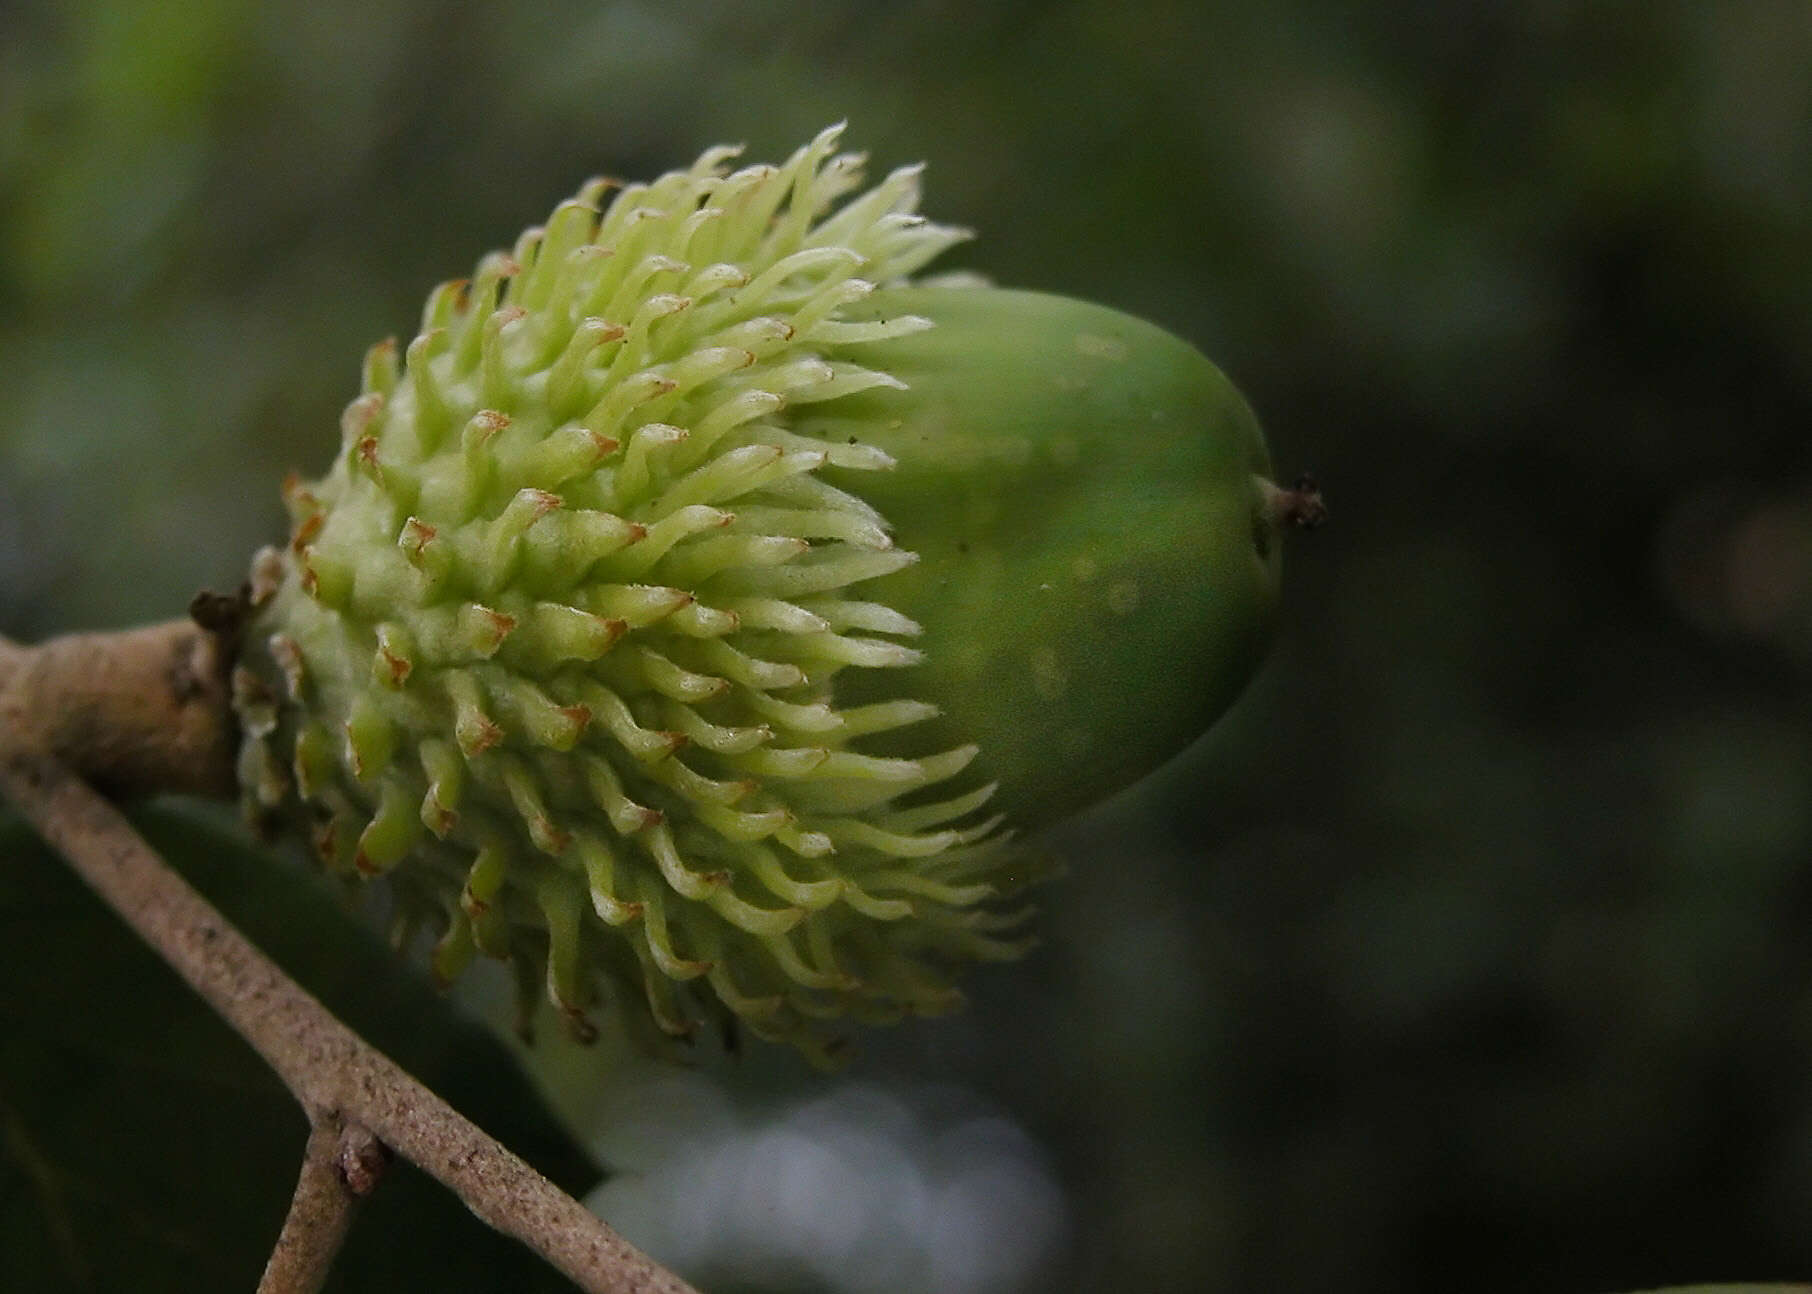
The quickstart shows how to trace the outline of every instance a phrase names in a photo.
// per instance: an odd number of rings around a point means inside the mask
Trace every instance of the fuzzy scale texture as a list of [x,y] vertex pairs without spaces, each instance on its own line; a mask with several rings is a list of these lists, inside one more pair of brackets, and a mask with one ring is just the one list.
[[728,170],[733,150],[712,150],[689,169],[615,193],[598,180],[466,280],[437,288],[404,355],[385,342],[366,358],[363,393],[345,410],[342,450],[324,479],[284,487],[294,533],[254,566],[255,612],[236,686],[245,731],[240,780],[258,814],[301,814],[331,871],[389,878],[404,935],[431,929],[435,974],[450,980],[479,953],[511,959],[527,992],[545,992],[581,1035],[600,990],[668,1036],[726,1016],[822,1059],[838,1044],[837,1017],[876,1021],[951,1008],[954,964],[1016,955],[1015,914],[990,905],[1014,867],[965,745],[913,760],[867,753],[862,740],[932,716],[903,681],[896,699],[839,709],[832,683],[841,670],[913,672],[915,623],[863,594],[863,584],[915,560],[891,542],[886,518],[818,470],[886,471],[892,460],[862,441],[802,436],[796,413],[898,380],[839,355],[932,326],[924,317],[845,318],[877,285],[900,284],[964,234],[916,216],[917,169],[900,170],[863,192],[859,157],[838,153],[834,128],[780,165]]

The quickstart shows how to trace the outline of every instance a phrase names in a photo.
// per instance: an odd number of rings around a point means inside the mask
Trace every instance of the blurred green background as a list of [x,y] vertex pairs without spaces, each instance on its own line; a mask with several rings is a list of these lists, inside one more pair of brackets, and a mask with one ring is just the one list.
[[1196,341],[1239,381],[1266,422],[1281,470],[1321,476],[1335,522],[1290,552],[1285,626],[1275,659],[1223,728],[1156,779],[1067,831],[1071,874],[1045,893],[1047,946],[1024,965],[977,974],[966,1015],[869,1036],[851,1073],[825,1081],[775,1053],[680,1073],[552,1048],[536,1063],[625,1173],[596,1202],[660,1255],[720,1290],[1112,1290],[1577,1291],[1812,1273],[1812,182],[1812,9],[1799,0],[1216,5],[1187,0],[1076,3],[450,4],[434,0],[196,1],[182,5],[18,0],[0,8],[0,631],[26,638],[177,613],[195,588],[236,584],[249,551],[282,532],[278,477],[325,466],[366,344],[413,328],[421,298],[599,171],[645,179],[727,139],[772,160],[838,118],[877,170],[927,159],[928,212],[982,233],[945,264],[1119,305]]

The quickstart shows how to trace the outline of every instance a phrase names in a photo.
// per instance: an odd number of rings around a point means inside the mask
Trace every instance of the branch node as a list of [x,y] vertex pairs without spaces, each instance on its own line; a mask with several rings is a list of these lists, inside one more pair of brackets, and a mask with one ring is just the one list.
[[340,1176],[350,1194],[362,1198],[369,1195],[377,1187],[393,1158],[388,1148],[365,1128],[355,1123],[349,1123],[341,1130],[336,1161]]
[[222,594],[207,590],[198,591],[188,604],[188,615],[194,623],[230,648],[236,645],[251,611],[251,587],[248,581],[230,594]]

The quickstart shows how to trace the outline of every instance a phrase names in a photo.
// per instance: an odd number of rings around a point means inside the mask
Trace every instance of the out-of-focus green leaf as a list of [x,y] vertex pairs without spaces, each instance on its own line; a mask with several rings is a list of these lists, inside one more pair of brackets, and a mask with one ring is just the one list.
[[[0,1237],[8,1288],[44,1292],[252,1289],[287,1207],[306,1131],[303,1114],[264,1063],[78,882],[61,861],[12,818],[0,818],[0,934],[8,989],[0,998]],[[554,1121],[502,1046],[462,1016],[342,910],[310,874],[248,847],[226,830],[173,808],[154,806],[134,815],[149,840],[249,935],[355,1028],[571,1192],[584,1191],[599,1179],[591,1159]],[[360,1214],[330,1290],[550,1291],[568,1288],[538,1257],[481,1225],[450,1192],[399,1162]]]

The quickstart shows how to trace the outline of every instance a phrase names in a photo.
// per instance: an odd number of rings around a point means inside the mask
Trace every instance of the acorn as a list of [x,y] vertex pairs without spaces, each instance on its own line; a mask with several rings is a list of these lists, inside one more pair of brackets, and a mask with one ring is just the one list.
[[464,280],[434,290],[413,341],[373,347],[327,475],[284,484],[291,539],[254,561],[251,617],[234,683],[244,734],[239,778],[254,816],[299,819],[330,872],[388,882],[402,942],[431,931],[433,972],[449,982],[479,954],[504,958],[585,1037],[601,995],[673,1038],[716,1020],[830,1059],[840,1018],[879,1022],[951,1009],[962,963],[1017,957],[1029,944],[1020,892],[1038,869],[1024,837],[1141,776],[1195,737],[1232,701],[1263,655],[1276,603],[1279,526],[1302,518],[1304,494],[1274,488],[1258,423],[1232,384],[1199,352],[1151,325],[1081,301],[974,285],[914,285],[913,276],[966,233],[918,216],[919,169],[900,169],[869,189],[833,127],[779,165],[728,169],[736,150],[718,149],[646,186],[594,181]]

